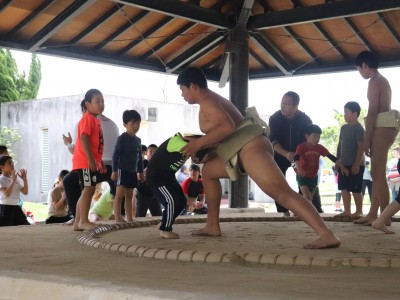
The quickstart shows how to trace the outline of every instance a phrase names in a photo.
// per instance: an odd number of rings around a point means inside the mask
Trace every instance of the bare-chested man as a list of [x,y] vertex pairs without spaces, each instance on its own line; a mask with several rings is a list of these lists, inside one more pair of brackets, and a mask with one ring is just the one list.
[[391,111],[391,88],[388,80],[379,73],[378,69],[379,63],[377,58],[372,52],[366,51],[362,51],[356,58],[355,63],[359,72],[364,79],[369,79],[367,97],[369,102],[368,111],[365,124],[365,135],[364,150],[367,156],[371,156],[371,175],[373,183],[372,199],[374,200],[367,215],[355,221],[356,224],[362,224],[371,225],[373,221],[377,219],[378,210],[380,206],[381,213],[385,209],[389,202],[389,192],[386,177],[386,166],[389,148],[393,143],[398,132],[397,115],[397,111]]
[[340,246],[340,241],[327,227],[311,203],[290,188],[274,160],[272,146],[264,132],[265,128],[256,122],[260,118],[244,118],[237,108],[228,100],[208,89],[206,77],[199,68],[188,68],[179,75],[177,82],[180,87],[183,98],[190,104],[200,104],[199,121],[200,129],[205,135],[199,138],[191,140],[188,144],[181,149],[186,157],[194,157],[199,150],[218,144],[217,151],[218,155],[205,160],[203,168],[203,180],[208,206],[208,214],[205,227],[194,232],[195,235],[201,235],[218,236],[222,234],[219,223],[219,211],[222,192],[219,178],[235,178],[235,170],[239,172],[246,172],[257,184],[262,190],[285,207],[292,211],[310,226],[319,236],[313,241],[303,246],[312,249],[319,248],[336,247]]

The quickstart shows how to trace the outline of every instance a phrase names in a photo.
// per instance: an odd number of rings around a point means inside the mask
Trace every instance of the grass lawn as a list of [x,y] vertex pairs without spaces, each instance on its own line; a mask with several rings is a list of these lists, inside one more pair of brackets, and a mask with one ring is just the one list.
[[45,220],[48,216],[48,208],[47,204],[39,203],[28,202],[24,202],[23,205],[24,208],[28,211],[32,212],[32,213],[34,217],[35,221],[45,221]]

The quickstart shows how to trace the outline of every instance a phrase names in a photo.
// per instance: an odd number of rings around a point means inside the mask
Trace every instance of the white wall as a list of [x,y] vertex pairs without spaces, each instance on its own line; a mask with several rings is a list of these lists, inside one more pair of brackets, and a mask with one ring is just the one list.
[[[49,157],[48,161],[49,167],[48,185],[50,189],[61,169],[71,169],[71,155],[63,143],[62,134],[73,133],[74,126],[81,118],[80,104],[83,95],[72,96],[28,101],[21,101],[6,103],[1,103],[1,125],[10,128],[17,128],[22,140],[14,144],[12,148],[17,162],[16,169],[26,168],[28,172],[29,194],[22,197],[24,201],[39,202],[45,202],[47,198],[47,193],[41,191],[42,145],[42,128],[48,128],[49,150]],[[177,132],[199,132],[198,121],[198,106],[181,104],[173,104],[162,102],[106,95],[104,95],[105,101],[105,109],[104,114],[113,120],[119,127],[121,134],[124,129],[122,122],[122,112],[127,109],[136,109],[143,115],[145,107],[158,107],[158,119],[155,123],[143,120],[138,135],[145,145],[152,143],[159,144]]]

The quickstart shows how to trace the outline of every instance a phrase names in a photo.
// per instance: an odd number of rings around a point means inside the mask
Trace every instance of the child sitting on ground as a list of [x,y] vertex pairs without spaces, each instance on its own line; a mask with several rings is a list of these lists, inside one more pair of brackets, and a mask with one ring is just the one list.
[[63,178],[70,172],[67,170],[62,170],[58,176],[57,181],[53,189],[49,192],[47,201],[49,210],[48,215],[50,216],[45,220],[45,224],[62,223],[67,222],[72,219],[68,212],[68,206],[63,186]]
[[[9,156],[5,155],[0,157],[0,167],[1,171],[0,180],[0,226],[7,226],[30,225],[19,204],[19,199],[20,193],[27,195],[28,193],[27,171],[25,169],[21,169],[17,172],[14,168],[14,164],[12,158]],[[22,178],[23,185],[19,182],[18,177]]]

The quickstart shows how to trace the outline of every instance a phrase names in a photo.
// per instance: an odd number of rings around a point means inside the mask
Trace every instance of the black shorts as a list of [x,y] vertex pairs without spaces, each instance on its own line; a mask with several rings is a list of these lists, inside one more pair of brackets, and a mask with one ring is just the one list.
[[78,174],[80,182],[82,189],[85,187],[95,187],[97,183],[100,183],[108,180],[106,177],[110,175],[106,173],[101,173],[97,171],[91,171],[88,169],[78,169],[76,170],[75,170]]
[[360,166],[358,174],[351,174],[351,166],[345,166],[348,171],[349,171],[349,175],[348,176],[342,175],[341,171],[339,169],[338,176],[338,189],[341,190],[347,190],[348,192],[357,193],[361,193],[362,187],[363,175],[365,167],[366,166]]
[[118,169],[118,178],[116,182],[116,186],[120,186],[119,185],[123,186],[127,188],[136,188],[138,185],[137,174],[136,172],[132,172],[120,169]]

